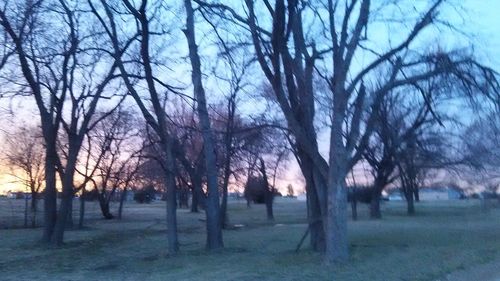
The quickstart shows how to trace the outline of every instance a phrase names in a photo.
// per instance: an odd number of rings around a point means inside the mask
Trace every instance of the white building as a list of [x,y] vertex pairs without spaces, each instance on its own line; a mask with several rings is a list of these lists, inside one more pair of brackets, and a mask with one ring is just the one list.
[[463,191],[462,191],[457,188],[451,187],[445,186],[447,187],[428,187],[422,188],[419,190],[419,194],[420,200],[426,201],[439,200],[456,200],[464,198],[464,196]]

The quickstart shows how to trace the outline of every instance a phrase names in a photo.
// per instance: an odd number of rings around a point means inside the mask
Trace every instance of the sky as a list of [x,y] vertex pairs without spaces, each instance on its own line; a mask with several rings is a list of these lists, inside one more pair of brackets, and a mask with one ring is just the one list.
[[[484,62],[493,68],[500,72],[500,17],[498,13],[500,10],[500,0],[450,0],[450,3],[458,3],[462,8],[457,11],[448,9],[442,11],[450,20],[457,28],[461,32],[463,32],[468,35],[457,41],[455,36],[451,36],[448,30],[441,33],[432,35],[439,38],[442,44],[453,46],[464,44],[474,46],[475,53],[479,60]],[[0,137],[0,141],[3,141],[5,137],[4,131],[9,131],[14,125],[33,122],[33,120],[37,120],[36,110],[32,101],[30,98],[11,101],[4,99],[0,99]],[[292,160],[287,173],[282,178],[283,189],[289,183],[293,184],[297,190],[301,190],[300,171],[296,163]],[[24,189],[12,182],[12,177],[7,175],[9,169],[6,167],[0,167],[0,194],[13,189]],[[328,152],[328,133],[320,133],[319,136],[320,149],[325,156]],[[363,171],[355,173],[358,177],[363,177]],[[394,34],[382,34],[389,38]],[[10,109],[14,109],[15,114],[11,114]],[[415,3],[411,1],[408,3]]]

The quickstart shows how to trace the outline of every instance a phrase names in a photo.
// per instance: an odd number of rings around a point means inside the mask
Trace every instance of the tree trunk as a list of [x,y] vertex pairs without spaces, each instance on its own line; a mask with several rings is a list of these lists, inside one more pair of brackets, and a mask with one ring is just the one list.
[[24,195],[25,199],[24,197],[25,202],[24,219],[24,228],[28,228],[28,215],[29,203],[29,199],[27,195],[27,194]]
[[370,203],[370,218],[373,219],[380,219],[383,217],[381,216],[380,203],[381,193],[375,188],[374,188],[372,196]]
[[[328,204],[326,240],[326,247],[325,258],[328,263],[341,263],[346,262],[349,256],[347,230],[347,197],[345,180],[346,172],[344,172],[343,167],[335,167],[338,169],[332,177],[328,192]],[[335,163],[333,166],[341,166]]]
[[127,187],[124,187],[124,188],[120,197],[119,207],[118,212],[118,217],[117,217],[120,221],[122,218],[122,214],[124,202],[127,196]]
[[351,204],[352,220],[355,221],[356,221],[358,217],[357,210],[357,201],[354,195],[353,198],[351,200]]
[[326,242],[326,246],[325,259],[327,263],[342,263],[347,261],[349,256],[347,226],[347,189],[345,179],[348,172],[347,166],[348,160],[347,152],[343,142],[343,126],[344,116],[347,100],[342,95],[342,91],[338,90],[339,96],[334,98],[334,105],[331,132],[330,145],[328,192],[327,200],[328,199]]
[[200,174],[199,169],[196,169],[195,174],[191,177],[193,187],[192,188],[192,199],[191,212],[199,212],[199,207],[205,208],[205,199],[202,188],[202,178]]
[[189,209],[189,192],[188,188],[184,187],[179,190],[179,206],[180,208],[184,208]]
[[85,192],[85,188],[83,188],[82,191],[82,193],[79,199],[80,203],[79,215],[78,228],[81,229],[82,229],[84,225],[85,207],[85,196],[84,198]]
[[222,230],[220,219],[220,215],[219,194],[217,182],[217,171],[215,155],[215,146],[208,113],[205,93],[202,82],[201,64],[195,39],[194,16],[191,0],[185,0],[186,16],[186,28],[184,32],[188,41],[189,55],[192,67],[192,79],[194,92],[197,102],[198,115],[204,143],[204,152],[206,164],[208,197],[206,201],[206,215],[207,237],[207,249],[211,250],[223,247]]
[[272,190],[268,191],[266,191],[265,199],[266,203],[266,208],[267,218],[269,221],[273,221],[274,220],[273,207],[273,199],[274,195]]
[[407,203],[407,214],[411,216],[415,214],[414,199],[413,193],[410,189],[409,191],[405,192],[405,196]]
[[74,194],[74,186],[73,182],[76,165],[78,154],[79,149],[78,140],[70,140],[68,156],[66,167],[62,181],[62,196],[59,211],[58,211],[56,224],[54,228],[54,234],[52,239],[52,243],[56,246],[60,246],[63,245],[64,239],[64,231],[68,225],[68,221],[72,223],[72,206]]
[[36,227],[36,223],[37,207],[37,200],[36,195],[37,197],[37,192],[33,192],[32,194],[31,205],[31,211],[32,215],[31,222],[31,227],[34,228]]
[[[66,226],[66,230],[69,229],[73,229],[74,225],[73,216],[73,204],[71,204],[71,206],[68,211],[67,216]],[[73,198],[72,199],[73,201]]]
[[413,190],[413,193],[415,202],[420,202],[419,193],[419,188],[415,187]]
[[[230,173],[230,161],[229,156],[225,156],[228,158],[226,160],[225,158],[224,169],[224,175],[222,187],[222,192],[223,192],[222,196],[221,209],[220,213],[221,215],[221,219],[220,221],[223,228],[226,228],[228,224],[227,204],[228,200],[228,188]],[[230,146],[230,143],[226,138],[226,143],[225,145],[226,151],[229,155]],[[228,132],[225,133],[228,134]]]
[[[226,228],[228,224],[227,206],[228,198],[228,188],[227,183],[226,181],[223,185],[222,192],[223,190],[222,198],[220,214],[221,214],[220,222],[223,228]],[[224,181],[226,180],[225,178]]]
[[373,188],[370,203],[370,218],[373,219],[381,219],[382,217],[380,208],[380,204],[381,194],[387,182],[383,176],[380,176],[375,179],[375,182]]
[[178,252],[179,248],[177,229],[176,209],[176,190],[175,167],[175,160],[174,155],[172,149],[172,140],[168,137],[165,144],[166,158],[166,203],[167,225],[168,251],[170,255],[174,255]]
[[72,202],[73,190],[68,191],[70,187],[63,185],[63,192],[58,213],[57,218],[56,224],[54,228],[54,232],[52,242],[56,246],[62,246],[64,239],[64,233],[66,229],[66,224],[68,220],[71,208],[72,208]]
[[191,210],[191,212],[196,213],[200,212],[199,211],[198,207],[199,203],[199,197],[196,190],[195,191],[195,187],[193,185],[192,192]]
[[321,189],[315,185],[321,185],[324,187],[319,177],[314,178],[314,168],[311,161],[305,154],[299,151],[298,155],[301,160],[300,163],[301,163],[300,167],[306,181],[307,212],[310,232],[310,245],[313,250],[319,252],[325,252],[326,247],[325,236],[325,231],[320,201],[318,198],[318,193],[317,191]]
[[274,190],[273,188],[269,186],[264,160],[260,157],[260,171],[263,177],[264,185],[265,183],[265,195],[264,193],[266,207],[267,219],[271,221],[274,220],[273,208]]
[[98,197],[100,206],[101,212],[104,218],[108,220],[114,218],[110,211],[109,201],[106,200],[106,197],[104,193],[100,193]]
[[53,235],[56,222],[57,214],[57,201],[56,178],[56,154],[55,143],[48,143],[46,140],[46,154],[44,167],[45,171],[45,188],[43,196],[44,196],[44,223],[42,241],[44,243],[50,243]]

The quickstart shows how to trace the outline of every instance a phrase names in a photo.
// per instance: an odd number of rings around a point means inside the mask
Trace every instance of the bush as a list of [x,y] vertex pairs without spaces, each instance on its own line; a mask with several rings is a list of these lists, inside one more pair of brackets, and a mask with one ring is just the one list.
[[138,203],[151,203],[155,198],[155,192],[154,187],[150,186],[138,191],[134,194],[134,200]]
[[265,202],[265,195],[266,189],[267,187],[263,178],[264,177],[259,177],[251,176],[248,180],[245,186],[245,190],[244,192],[245,198],[249,201],[251,201],[256,204],[264,204]]

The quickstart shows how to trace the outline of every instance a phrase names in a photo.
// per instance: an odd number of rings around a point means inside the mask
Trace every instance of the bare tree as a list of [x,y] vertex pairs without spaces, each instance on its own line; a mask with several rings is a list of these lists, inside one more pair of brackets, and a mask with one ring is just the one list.
[[[381,218],[380,205],[381,194],[384,188],[393,182],[398,178],[397,167],[413,152],[410,143],[414,142],[416,137],[421,139],[426,131],[432,130],[432,126],[442,124],[444,116],[437,116],[435,110],[427,105],[424,100],[433,96],[434,102],[433,108],[437,106],[438,102],[441,98],[432,94],[430,89],[423,93],[411,94],[412,89],[403,89],[386,96],[375,114],[376,114],[374,132],[363,154],[364,158],[371,167],[374,180],[370,202],[370,217],[374,219]],[[409,157],[415,157],[415,155]]]
[[[152,26],[152,20],[155,16],[148,14],[163,11],[158,6],[148,9],[147,1],[143,0],[137,4],[127,0],[112,3],[105,1],[93,1],[89,0],[88,3],[92,12],[99,22],[111,46],[115,64],[120,71],[120,75],[126,87],[138,106],[147,123],[156,133],[160,139],[162,152],[165,156],[165,178],[167,198],[167,226],[168,248],[170,254],[175,254],[178,250],[177,221],[176,210],[176,199],[175,158],[173,150],[175,141],[169,130],[168,118],[164,102],[167,98],[160,89],[164,89],[168,92],[177,92],[176,88],[165,83],[156,76],[154,68],[155,63],[150,44],[152,36],[166,33],[160,28],[157,33]],[[134,28],[126,30],[119,26],[117,17],[124,20],[132,20]],[[128,47],[140,41],[137,47],[139,54],[133,54],[127,53]],[[125,54],[133,59],[128,60],[121,57]],[[145,85],[137,85],[140,80]],[[145,99],[143,93],[149,98]],[[147,100],[151,104],[146,104]]]
[[[273,6],[269,1],[245,0],[245,14],[239,13],[240,9],[219,1],[197,1],[202,7],[230,23],[237,29],[249,33],[257,60],[272,89],[294,139],[299,162],[306,181],[309,211],[309,224],[312,248],[325,252],[327,262],[342,262],[348,259],[346,175],[360,159],[373,130],[375,114],[385,95],[393,90],[405,85],[419,86],[419,82],[438,76],[455,77],[469,90],[482,92],[491,96],[498,95],[498,85],[493,71],[479,64],[469,56],[455,53],[435,52],[422,55],[410,55],[414,43],[428,26],[439,21],[438,12],[443,0],[434,1],[422,11],[406,35],[401,38],[400,42],[387,48],[374,50],[364,45],[373,35],[370,28],[375,11],[387,10],[399,4],[392,3],[376,8],[371,6],[371,0],[320,1],[316,3],[288,0],[276,0]],[[328,92],[330,128],[330,149],[328,161],[323,158],[318,149],[315,125],[315,99],[319,94],[314,89],[314,75],[322,76],[328,84]],[[380,68],[387,68],[386,80],[370,83],[369,92],[365,86]],[[354,58],[362,52],[373,53],[372,60],[353,67]],[[305,30],[312,22],[317,22],[316,30]],[[321,58],[326,67],[320,67],[317,63]],[[408,20],[402,20],[401,24],[408,24]],[[309,20],[316,15],[317,21]]]
[[104,119],[90,132],[87,135],[89,147],[88,152],[93,160],[94,164],[91,181],[97,194],[102,214],[105,219],[110,219],[114,218],[110,211],[110,202],[115,196],[116,192],[122,188],[126,189],[127,184],[134,175],[134,170],[133,166],[137,167],[140,163],[141,154],[142,148],[138,125],[133,119],[131,113],[122,109],[120,109],[115,112]]
[[500,172],[498,168],[500,165],[500,118],[497,112],[493,111],[488,113],[483,117],[474,122],[466,128],[463,134],[463,149],[465,150],[466,158],[470,164],[469,167],[465,167],[466,177],[474,181],[480,180],[494,186],[500,182]]
[[[74,193],[74,175],[79,152],[85,135],[99,120],[91,121],[101,97],[111,98],[117,91],[106,92],[114,77],[115,64],[107,64],[105,60],[109,57],[100,50],[95,49],[94,32],[93,28],[80,18],[86,13],[76,5],[71,5],[63,0],[59,1],[28,1],[5,8],[0,11],[0,23],[7,36],[13,44],[20,68],[30,95],[35,99],[41,118],[41,125],[46,148],[45,169],[46,180],[44,197],[45,207],[45,217],[43,241],[59,245],[63,243],[64,232]],[[56,191],[56,171],[60,177],[63,191],[59,210],[57,212]],[[64,136],[66,147],[64,158],[56,151],[59,136]],[[59,19],[60,25],[46,25],[43,18]],[[18,16],[22,16],[21,21],[16,20]]]
[[[45,177],[44,170],[44,153],[43,142],[41,139],[41,134],[38,127],[32,126],[27,126],[19,128],[9,136],[6,142],[5,152],[5,156],[12,173],[19,181],[31,193],[31,202],[30,206],[31,214],[31,227],[36,227],[37,201],[41,193]],[[25,213],[25,227],[28,227],[28,211],[26,208]]]
[[207,182],[207,189],[208,193],[206,203],[207,248],[210,250],[223,247],[222,230],[219,200],[219,193],[217,181],[217,176],[216,155],[214,138],[210,123],[206,100],[205,92],[202,81],[201,64],[196,43],[195,33],[194,16],[191,0],[184,0],[187,18],[186,21],[186,28],[184,31],[188,42],[190,59],[192,68],[192,81],[197,104],[198,115],[201,127],[204,144],[204,156],[206,162]]

